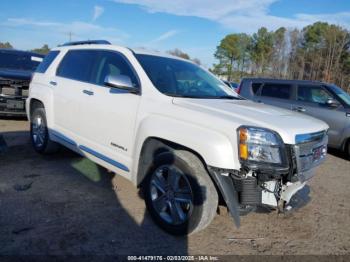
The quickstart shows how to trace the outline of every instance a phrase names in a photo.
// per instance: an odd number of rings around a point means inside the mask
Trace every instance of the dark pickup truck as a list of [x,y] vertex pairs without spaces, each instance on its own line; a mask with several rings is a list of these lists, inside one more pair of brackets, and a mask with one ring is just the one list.
[[25,109],[25,100],[28,96],[29,84],[33,73],[42,60],[44,56],[40,54],[29,52],[10,49],[0,49],[0,116],[26,116]]

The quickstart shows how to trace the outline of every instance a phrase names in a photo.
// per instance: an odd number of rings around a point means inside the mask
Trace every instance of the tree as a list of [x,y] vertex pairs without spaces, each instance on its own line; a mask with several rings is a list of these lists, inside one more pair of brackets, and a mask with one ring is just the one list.
[[197,65],[201,65],[201,61],[197,58],[192,58],[186,53],[177,48],[173,49],[175,50],[169,50],[168,53],[175,56],[185,59],[190,60],[197,64]]
[[275,31],[268,31],[265,27],[260,28],[257,32],[251,35],[235,33],[236,34],[229,34],[222,39],[219,44],[214,55],[218,62],[213,65],[211,71],[220,76],[237,80],[245,76],[262,76],[266,77],[316,80],[335,83],[341,86],[346,90],[350,90],[350,32],[346,29],[340,26],[321,22],[317,22],[300,29],[296,29],[288,30],[283,27],[279,28]]
[[36,48],[31,50],[31,51],[36,53],[45,55],[49,53],[50,51],[50,49],[47,44],[45,44],[40,48]]
[[272,64],[272,75],[275,77],[281,77],[286,75],[287,65],[287,57],[288,55],[286,51],[287,47],[287,43],[285,33],[286,35],[287,29],[283,27],[279,27],[273,34],[273,43]]
[[185,59],[190,60],[190,56],[186,53],[177,48],[173,49],[175,50],[169,50],[168,53],[174,56],[175,56]]
[[191,59],[191,60],[198,65],[201,65],[201,61],[197,58],[195,58]]
[[214,72],[218,72],[220,76],[221,75],[226,75],[228,80],[230,81],[235,78],[236,80],[239,76],[234,74],[235,68],[237,72],[243,71],[249,56],[249,52],[248,52],[251,41],[251,38],[247,34],[241,33],[243,34],[231,34],[222,39],[214,54],[215,58],[219,60],[219,64],[214,66]]
[[9,42],[5,42],[5,43],[0,42],[0,48],[3,49],[13,49],[13,47]]
[[264,74],[268,67],[269,63],[271,60],[273,48],[273,32],[269,32],[265,27],[263,27],[258,30],[258,32],[253,34],[252,39],[252,49],[251,53],[252,59],[256,66],[256,68],[255,72],[259,74]]

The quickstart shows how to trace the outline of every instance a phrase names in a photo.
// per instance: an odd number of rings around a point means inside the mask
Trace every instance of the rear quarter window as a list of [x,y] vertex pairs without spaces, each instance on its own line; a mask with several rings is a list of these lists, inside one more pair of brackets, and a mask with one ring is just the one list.
[[48,68],[60,52],[58,51],[50,51],[48,55],[47,54],[41,63],[40,63],[35,72],[38,73],[45,73]]
[[265,83],[263,87],[262,86],[261,96],[269,97],[273,98],[286,99],[290,99],[291,95],[291,85],[287,84],[269,83]]
[[253,94],[255,94],[256,95],[258,91],[262,84],[263,83],[252,83],[252,90]]

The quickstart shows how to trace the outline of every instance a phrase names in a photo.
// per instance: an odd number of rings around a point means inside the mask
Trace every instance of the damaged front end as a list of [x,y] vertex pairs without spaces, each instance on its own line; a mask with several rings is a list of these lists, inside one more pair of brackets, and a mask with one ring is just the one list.
[[25,109],[25,101],[28,96],[30,80],[21,80],[0,78],[0,115],[22,116],[26,116]]
[[[219,188],[230,212],[238,227],[240,222],[239,215],[247,211],[253,210],[259,206],[265,206],[282,212],[291,208],[288,204],[293,196],[304,187],[306,183],[314,174],[315,167],[319,165],[325,160],[328,138],[325,131],[315,133],[299,135],[296,136],[296,142],[294,145],[284,144],[278,134],[270,130],[265,130],[243,127],[238,131],[241,166],[241,170],[228,170],[209,167],[209,172]],[[259,151],[259,155],[254,151]],[[270,140],[273,142],[266,142]]]

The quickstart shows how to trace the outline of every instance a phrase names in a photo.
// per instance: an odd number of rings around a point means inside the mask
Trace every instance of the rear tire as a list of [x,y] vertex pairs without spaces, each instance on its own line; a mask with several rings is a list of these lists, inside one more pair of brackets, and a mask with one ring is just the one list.
[[350,138],[349,138],[346,144],[345,149],[345,154],[348,160],[350,160]]
[[174,235],[185,235],[200,231],[208,226],[215,216],[218,204],[218,195],[216,189],[203,164],[195,155],[187,151],[182,151],[166,152],[156,156],[148,172],[142,187],[147,208],[154,221],[163,229],[167,232]]
[[57,152],[59,149],[59,144],[51,140],[50,139],[48,130],[45,109],[42,107],[38,106],[33,109],[33,110],[31,114],[30,132],[32,144],[36,152],[40,153],[41,154],[51,154]]

